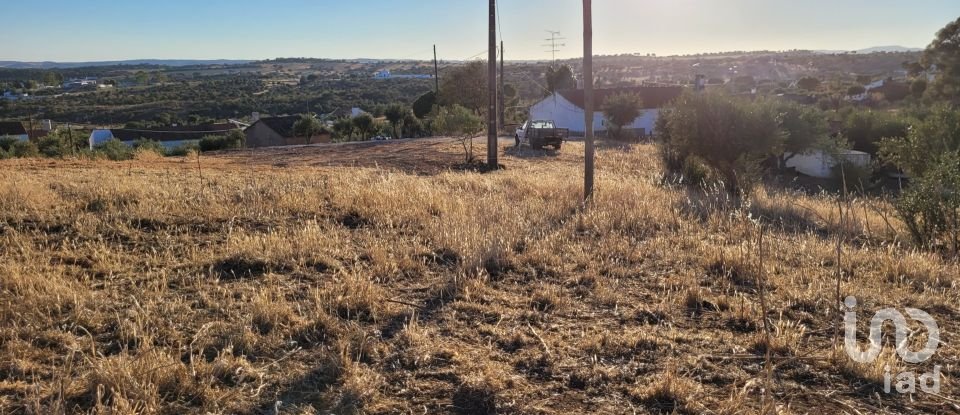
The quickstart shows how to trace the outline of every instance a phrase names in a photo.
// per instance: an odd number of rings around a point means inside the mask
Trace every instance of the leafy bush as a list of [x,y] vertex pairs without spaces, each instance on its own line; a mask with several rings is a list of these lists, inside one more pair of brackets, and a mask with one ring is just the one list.
[[184,157],[192,153],[196,153],[200,150],[199,143],[189,142],[169,150],[166,153],[167,156],[178,157]]
[[710,180],[710,173],[709,169],[699,157],[695,156],[691,156],[686,158],[683,162],[683,166],[682,170],[683,174],[683,183],[698,186],[703,186]]
[[11,145],[9,152],[10,155],[17,158],[29,158],[38,157],[40,153],[37,145],[32,142],[28,141],[17,141]]
[[199,143],[199,149],[204,152],[243,148],[245,137],[243,133],[235,130],[225,136],[207,136],[202,138]]
[[467,164],[471,163],[475,160],[473,150],[473,138],[480,134],[483,130],[483,122],[481,118],[471,111],[466,108],[459,105],[453,105],[449,107],[439,107],[434,121],[436,130],[441,134],[457,138],[463,147],[464,151],[465,161]]
[[166,150],[163,145],[156,141],[144,139],[139,139],[134,142],[132,146],[135,152],[152,152],[161,155],[166,155]]
[[64,139],[55,135],[49,135],[42,138],[37,141],[37,146],[40,153],[44,156],[53,158],[66,156],[72,153],[70,146]]
[[116,139],[111,139],[96,146],[95,150],[110,160],[117,161],[130,160],[133,156],[133,148]]
[[915,180],[896,203],[897,212],[911,233],[916,243],[924,247],[932,247],[939,241],[948,242],[956,253],[960,247],[960,188],[960,156],[954,153],[943,157],[937,164],[930,167],[923,176]]
[[916,124],[903,135],[891,135],[885,137],[899,137],[884,139],[880,144],[880,154],[882,159],[895,165],[914,177],[923,176],[928,169],[939,164],[941,155],[960,153],[960,112],[951,107],[943,106],[938,106],[920,122]]
[[611,137],[618,139],[625,139],[623,131],[624,127],[632,124],[641,114],[641,109],[643,105],[642,99],[638,94],[624,93],[613,95],[607,99],[602,108],[605,118],[611,126]]
[[880,111],[854,111],[848,115],[844,121],[842,132],[852,143],[854,150],[877,154],[880,141],[885,138],[894,137],[905,137],[911,122],[907,118]]
[[0,150],[9,152],[14,143],[18,142],[18,139],[13,137],[4,136],[0,138]]
[[697,156],[722,180],[727,191],[733,196],[741,196],[750,192],[759,179],[762,161],[779,152],[786,137],[778,124],[778,115],[772,106],[736,99],[721,93],[711,92],[695,94],[687,92],[678,99],[673,107],[662,112],[659,133],[664,149],[661,154],[666,156],[665,164],[676,165],[678,159],[683,160],[690,156]]

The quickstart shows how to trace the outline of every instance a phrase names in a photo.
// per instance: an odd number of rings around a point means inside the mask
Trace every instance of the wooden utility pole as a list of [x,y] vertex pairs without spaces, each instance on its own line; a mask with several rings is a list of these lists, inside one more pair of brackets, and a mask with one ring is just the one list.
[[434,56],[435,78],[435,93],[438,97],[439,93],[439,72],[438,67],[437,52],[436,45],[434,45],[433,48]]
[[505,124],[505,73],[504,68],[505,54],[504,43],[501,39],[500,46],[500,72],[499,95],[499,124],[500,128],[504,128]]
[[593,36],[592,25],[592,0],[583,0],[584,32],[584,55],[583,70],[585,113],[585,154],[584,207],[593,199],[594,184],[595,151],[594,142],[594,90],[592,40]]
[[489,0],[489,29],[488,62],[488,141],[487,145],[488,149],[488,167],[491,169],[498,169],[498,142],[497,119],[497,65],[496,5],[496,0]]

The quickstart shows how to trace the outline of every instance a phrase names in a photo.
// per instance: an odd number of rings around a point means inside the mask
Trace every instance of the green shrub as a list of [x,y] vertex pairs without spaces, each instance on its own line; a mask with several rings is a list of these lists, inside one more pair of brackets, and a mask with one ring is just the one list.
[[12,154],[11,156],[7,151],[2,148],[0,148],[0,160],[12,158]]
[[713,176],[721,180],[726,190],[733,196],[743,196],[749,193],[760,178],[762,161],[780,152],[787,135],[780,128],[776,109],[767,103],[742,100],[716,92],[694,93],[686,92],[678,98],[673,106],[661,113],[657,131],[663,147],[661,153],[668,168],[684,168],[684,164],[676,165],[690,156],[697,156],[711,169]]
[[3,150],[9,152],[14,143],[19,141],[17,138],[5,136],[0,138],[0,150]]
[[954,153],[942,157],[939,163],[930,167],[922,176],[914,180],[896,203],[897,212],[908,228],[917,244],[924,247],[933,248],[939,241],[952,245],[955,254],[960,246],[960,224],[958,220],[960,216],[960,156]]
[[182,157],[186,156],[192,152],[199,152],[200,148],[198,143],[193,142],[189,142],[169,150],[166,153],[167,156],[176,157]]
[[31,158],[39,156],[39,150],[36,144],[32,142],[28,141],[17,141],[11,145],[9,152],[10,155],[17,158]]
[[37,147],[40,153],[41,154],[46,157],[57,158],[66,156],[71,154],[72,152],[68,143],[61,138],[55,135],[49,135],[42,138],[37,141]]
[[156,141],[144,139],[140,139],[135,141],[132,146],[135,151],[151,151],[157,154],[162,155],[166,155],[166,150],[163,145]]
[[704,186],[710,178],[710,173],[709,169],[699,157],[695,156],[685,158],[683,161],[682,170],[683,183],[696,186]]
[[242,148],[244,145],[245,137],[243,133],[239,131],[232,131],[231,133],[225,136],[207,136],[202,138],[199,143],[199,149],[204,152],[213,151]]
[[133,156],[133,148],[116,139],[112,139],[100,144],[96,147],[96,151],[110,160],[117,161],[130,160]]

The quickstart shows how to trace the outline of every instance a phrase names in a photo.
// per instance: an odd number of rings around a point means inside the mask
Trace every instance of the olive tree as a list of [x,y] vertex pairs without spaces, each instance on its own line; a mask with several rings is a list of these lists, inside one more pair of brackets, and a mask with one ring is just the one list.
[[456,138],[460,142],[463,147],[465,156],[465,163],[472,163],[475,159],[473,149],[473,139],[483,131],[484,127],[483,120],[471,111],[459,105],[444,107],[439,107],[434,120],[434,129],[440,134]]
[[771,106],[738,99],[719,92],[696,93],[686,92],[677,99],[672,107],[663,111],[658,122],[658,131],[664,150],[665,162],[669,165],[681,164],[691,156],[703,161],[722,182],[726,190],[735,197],[747,195],[759,179],[762,161],[782,150],[785,137],[778,124],[777,114]]
[[630,125],[641,115],[642,99],[639,95],[630,93],[619,93],[608,97],[602,107],[602,110],[607,121],[611,126],[612,133],[611,136],[615,138],[622,138],[624,126]]

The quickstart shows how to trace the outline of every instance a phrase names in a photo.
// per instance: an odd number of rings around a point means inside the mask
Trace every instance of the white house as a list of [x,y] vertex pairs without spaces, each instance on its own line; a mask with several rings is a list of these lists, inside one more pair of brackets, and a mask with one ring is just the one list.
[[[838,163],[835,157],[820,150],[816,150],[806,154],[798,154],[787,160],[786,165],[789,168],[794,168],[798,172],[808,176],[819,178],[830,178],[834,175],[832,170]],[[860,167],[868,167],[871,161],[871,157],[869,153],[851,150],[841,152],[838,156],[844,159],[844,162]]]
[[[608,97],[622,93],[632,93],[641,96],[643,108],[640,115],[632,125],[623,128],[634,130],[640,135],[651,135],[655,133],[654,129],[660,109],[678,97],[683,91],[683,87],[638,87],[603,89],[595,89],[594,94],[594,105],[596,110],[594,116],[594,132],[603,133],[608,130],[608,123],[601,109]],[[534,105],[530,109],[530,119],[535,120],[553,120],[559,128],[568,128],[573,136],[584,135],[585,129],[584,90],[565,90],[557,92]]]

